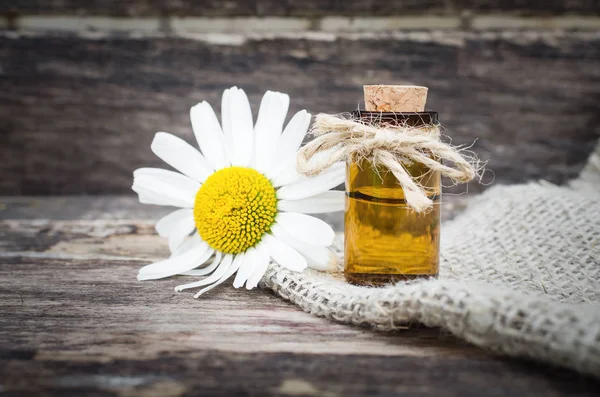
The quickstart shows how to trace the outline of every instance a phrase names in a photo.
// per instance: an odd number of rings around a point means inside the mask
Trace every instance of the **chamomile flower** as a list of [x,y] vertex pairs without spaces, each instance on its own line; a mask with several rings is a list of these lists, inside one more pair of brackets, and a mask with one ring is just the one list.
[[203,101],[190,109],[191,123],[200,151],[176,136],[163,132],[157,133],[150,148],[156,155],[179,172],[154,168],[141,168],[134,172],[133,188],[142,203],[180,207],[158,221],[156,229],[160,236],[168,238],[170,258],[142,267],[138,275],[138,280],[152,280],[178,275],[201,276],[200,280],[176,287],[177,291],[192,288],[201,288],[196,297],[224,282],[235,274],[234,287],[255,288],[272,260],[291,270],[302,271],[308,266],[321,270],[333,268],[338,260],[330,248],[335,233],[327,223],[309,214],[340,211],[344,208],[343,192],[330,190],[344,181],[344,164],[337,164],[315,177],[309,178],[296,173],[296,153],[308,129],[312,115],[303,110],[295,114],[284,129],[284,123],[289,105],[289,95],[267,91],[262,100],[255,125],[247,96],[241,88],[233,87],[224,91],[221,108],[222,120],[220,124],[210,104]]

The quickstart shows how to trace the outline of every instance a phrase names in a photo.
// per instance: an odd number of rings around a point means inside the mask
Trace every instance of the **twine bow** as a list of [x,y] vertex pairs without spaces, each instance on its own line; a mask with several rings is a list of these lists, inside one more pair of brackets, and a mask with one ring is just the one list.
[[[376,165],[382,165],[390,170],[396,178],[404,191],[407,204],[417,212],[422,212],[432,207],[433,202],[427,195],[424,187],[406,170],[405,165],[420,163],[450,179],[456,184],[469,182],[477,175],[478,163],[476,159],[465,157],[461,154],[461,149],[440,141],[440,132],[438,126],[430,125],[425,127],[395,126],[384,127],[371,125],[327,114],[318,114],[311,132],[317,137],[307,144],[299,151],[297,159],[297,170],[307,176],[313,176],[324,171],[339,161],[350,161],[358,159],[366,159]],[[310,161],[319,153],[327,153],[318,161]],[[444,165],[442,161],[451,163],[453,166]]]

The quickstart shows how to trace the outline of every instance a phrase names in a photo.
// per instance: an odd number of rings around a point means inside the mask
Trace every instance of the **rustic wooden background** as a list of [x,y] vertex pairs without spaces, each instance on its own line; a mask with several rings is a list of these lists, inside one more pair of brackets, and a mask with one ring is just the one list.
[[[265,289],[239,290],[225,284],[197,300],[193,299],[194,291],[174,292],[173,288],[183,281],[175,278],[139,283],[134,276],[141,266],[168,255],[167,243],[154,233],[154,220],[166,212],[164,208],[138,204],[134,197],[8,197],[0,200],[4,220],[0,220],[0,396],[103,396],[118,397],[240,396],[353,397],[376,396],[488,397],[497,396],[598,397],[600,381],[569,370],[495,355],[461,341],[442,330],[413,325],[411,329],[394,333],[374,332],[367,328],[345,325],[311,315]],[[341,225],[340,212],[328,220],[338,229]],[[449,215],[457,210],[444,202],[443,214]]]
[[[218,108],[222,89],[235,84],[245,89],[256,107],[264,89],[284,90],[292,95],[291,112],[304,108],[313,113],[355,110],[362,98],[362,83],[421,84],[431,87],[429,107],[440,112],[441,119],[456,144],[475,143],[474,150],[488,162],[496,183],[513,183],[542,178],[560,184],[578,174],[600,133],[600,2],[593,0],[512,1],[410,0],[283,1],[269,0],[242,1],[139,0],[52,1],[20,0],[0,3],[0,195],[129,194],[133,168],[161,164],[148,149],[154,132],[164,130],[192,139],[188,118],[189,106],[206,98]],[[475,183],[468,188],[472,193],[486,188]]]
[[[74,395],[115,396],[249,395],[318,396],[409,395],[430,396],[565,395],[598,396],[599,381],[570,371],[498,356],[471,346],[438,329],[415,328],[391,335],[339,324],[307,314],[264,290],[238,291],[225,284],[200,300],[171,289],[181,281],[172,279],[143,283],[134,280],[138,267],[167,255],[167,248],[151,226],[167,209],[139,204],[130,190],[134,168],[161,165],[148,148],[155,131],[170,131],[192,141],[187,111],[195,102],[206,99],[218,107],[222,90],[234,84],[245,88],[256,108],[265,89],[285,91],[292,95],[291,111],[340,112],[358,108],[364,83],[421,84],[431,87],[429,107],[438,111],[455,144],[470,144],[495,173],[495,183],[514,183],[542,178],[560,184],[579,173],[600,134],[600,2],[596,0],[342,0],[131,0],[9,0],[0,2],[0,396]],[[468,205],[468,197],[450,197],[443,203],[446,220]],[[484,190],[485,185],[471,184],[470,193]],[[342,228],[339,212],[333,225]]]

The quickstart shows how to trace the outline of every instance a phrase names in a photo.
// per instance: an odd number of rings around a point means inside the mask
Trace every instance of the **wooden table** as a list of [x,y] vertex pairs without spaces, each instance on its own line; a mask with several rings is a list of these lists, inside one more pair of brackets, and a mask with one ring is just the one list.
[[193,292],[174,293],[173,287],[182,281],[174,279],[138,283],[135,272],[143,265],[168,253],[165,243],[153,231],[153,221],[167,210],[137,204],[134,198],[114,197],[0,198],[0,382],[0,396],[54,395],[145,396],[219,395],[228,396],[325,396],[404,395],[433,396],[559,395],[598,396],[600,382],[563,369],[518,360],[498,357],[462,342],[439,329],[415,328],[397,333],[377,333],[365,328],[343,325],[309,315],[266,290],[258,289],[249,292],[224,285],[200,299],[193,299]]

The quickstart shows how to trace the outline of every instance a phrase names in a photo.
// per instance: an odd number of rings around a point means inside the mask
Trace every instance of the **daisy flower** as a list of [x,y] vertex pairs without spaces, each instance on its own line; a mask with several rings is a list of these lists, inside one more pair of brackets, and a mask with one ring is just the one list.
[[268,91],[263,96],[255,125],[247,96],[241,88],[233,87],[224,91],[221,106],[222,120],[220,124],[210,104],[203,101],[190,109],[191,123],[200,151],[172,134],[158,131],[150,147],[156,155],[179,172],[155,168],[139,168],[134,173],[133,189],[138,195],[141,203],[180,207],[158,221],[156,227],[158,234],[169,239],[170,258],[142,267],[138,275],[138,280],[154,280],[176,275],[201,276],[200,280],[175,287],[176,291],[201,287],[195,298],[235,275],[234,287],[254,288],[267,270],[271,260],[290,270],[301,271],[308,266],[322,270],[335,268],[336,255],[328,248],[334,240],[334,231],[327,223],[309,214],[339,211],[344,209],[344,192],[329,190],[343,182],[345,173],[344,164],[337,164],[318,176],[308,178],[296,172],[296,155],[310,124],[311,115],[304,110],[295,114],[283,130],[284,123],[289,105],[289,95]]

